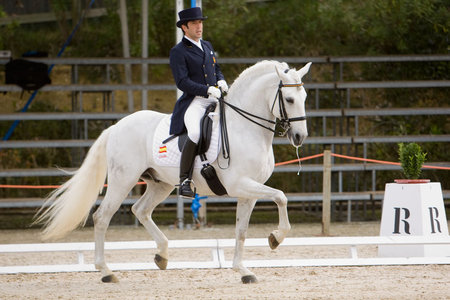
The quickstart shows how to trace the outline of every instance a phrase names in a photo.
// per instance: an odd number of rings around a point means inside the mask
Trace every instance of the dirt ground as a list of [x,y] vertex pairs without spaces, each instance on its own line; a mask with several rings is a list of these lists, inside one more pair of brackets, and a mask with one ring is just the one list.
[[[88,272],[0,275],[0,299],[450,299],[450,265],[421,265],[415,266],[326,267],[253,268],[259,281],[257,284],[245,285],[241,283],[239,274],[230,269],[208,269],[127,271],[115,272],[121,282],[114,284],[101,283],[99,272]],[[281,247],[275,250],[256,248],[246,249],[246,259],[338,257],[348,257],[348,249],[340,247],[333,248]],[[166,226],[161,228],[169,239],[234,238],[234,227],[227,225],[217,225],[213,227],[196,230],[177,230]],[[0,266],[13,265],[74,262],[74,254],[0,254]],[[331,234],[335,236],[371,236],[379,234],[379,222],[365,222],[363,223],[332,223]],[[110,227],[107,236],[107,241],[134,240],[148,240],[149,238],[143,227],[122,227]],[[0,244],[15,243],[33,243],[40,242],[37,230],[0,230]],[[152,261],[156,250],[146,251],[125,251],[121,253],[107,254],[107,262],[137,262]],[[289,237],[319,236],[321,232],[321,224],[293,224]],[[189,261],[194,255],[198,261],[205,254],[205,260],[210,259],[210,253],[204,253],[200,250],[174,250],[169,250],[170,260]],[[76,242],[93,241],[93,228],[84,228],[69,235],[62,242]],[[249,238],[267,237],[276,225],[251,225],[248,234]],[[358,247],[358,256],[376,256],[376,247]],[[93,259],[92,253],[85,253],[86,263],[92,263]],[[231,249],[225,252],[226,259],[231,261],[233,253]]]

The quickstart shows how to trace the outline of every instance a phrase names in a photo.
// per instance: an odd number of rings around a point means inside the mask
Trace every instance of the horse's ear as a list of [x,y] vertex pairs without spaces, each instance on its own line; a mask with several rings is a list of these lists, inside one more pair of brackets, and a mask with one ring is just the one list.
[[275,69],[279,78],[281,79],[279,80],[286,81],[288,77],[287,76],[285,70],[280,67],[281,66],[275,65]]
[[275,64],[275,69],[277,74],[280,79],[281,79],[281,77],[282,71],[278,69],[280,68],[276,65]]
[[310,62],[308,63],[303,67],[299,70],[297,72],[301,79],[305,74],[307,74],[312,63],[313,62]]

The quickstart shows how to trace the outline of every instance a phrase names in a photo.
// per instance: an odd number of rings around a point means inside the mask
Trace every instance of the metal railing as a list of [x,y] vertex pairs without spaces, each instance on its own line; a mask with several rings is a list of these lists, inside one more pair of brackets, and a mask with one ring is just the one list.
[[[366,117],[405,116],[416,116],[420,115],[427,116],[450,115],[450,107],[428,107],[426,108],[400,108],[378,109],[331,109],[309,110],[307,112],[308,118],[318,118],[322,120],[322,137],[310,137],[305,143],[322,144],[343,144],[377,142],[382,142],[386,137],[359,137],[359,117]],[[128,113],[114,113],[110,112],[100,113],[69,113],[22,113],[0,114],[0,122],[5,121],[33,121],[37,120],[58,121],[64,121],[68,120],[79,121],[83,121],[85,125],[84,132],[84,139],[88,139],[88,129],[87,122],[93,120],[109,120],[116,121],[128,115]],[[354,136],[341,136],[327,137],[327,118],[354,118]],[[397,139],[408,141],[412,139],[419,141],[425,139],[429,142],[447,142],[449,137],[445,136],[434,135],[421,137],[415,136],[411,137],[405,136],[396,137]],[[275,138],[275,144],[288,144],[286,139]],[[9,142],[0,142],[0,148],[8,148]],[[13,148],[19,148],[26,147],[26,140],[24,144],[20,143],[21,146],[16,146]],[[33,145],[39,147],[39,142]],[[332,141],[337,138],[336,142]],[[29,146],[34,146],[30,143]]]
[[[283,61],[292,64],[302,64],[310,61],[319,64],[329,64],[333,66],[334,82],[309,82],[305,88],[313,91],[316,102],[315,109],[307,111],[308,117],[321,126],[321,130],[317,130],[306,141],[305,145],[313,145],[330,146],[333,153],[338,145],[363,145],[363,155],[366,159],[368,145],[379,143],[415,142],[426,143],[450,143],[450,135],[368,136],[360,135],[360,118],[420,116],[449,116],[450,107],[421,108],[360,109],[350,107],[351,89],[401,89],[428,88],[438,89],[450,87],[450,80],[363,81],[353,82],[344,81],[344,65],[354,63],[413,62],[450,62],[450,55],[407,55],[405,56],[341,57],[286,57],[268,58],[264,57],[250,58],[220,58],[220,64],[236,64],[249,65],[265,59]],[[70,66],[71,70],[72,84],[64,85],[46,85],[40,91],[47,93],[62,91],[71,92],[75,102],[83,103],[83,93],[98,92],[108,94],[112,99],[112,111],[101,113],[82,112],[80,104],[72,109],[79,113],[26,113],[0,114],[0,123],[18,120],[25,121],[51,120],[55,121],[70,120],[81,123],[79,127],[81,132],[72,139],[64,140],[38,140],[0,141],[0,149],[40,148],[44,147],[67,148],[87,148],[94,142],[89,138],[89,122],[101,120],[113,122],[129,114],[114,111],[114,94],[120,91],[146,90],[151,91],[175,91],[176,87],[172,84],[113,84],[111,77],[112,66],[128,64],[133,65],[168,65],[169,61],[164,58],[31,58],[30,60],[53,64]],[[372,196],[376,193],[374,188],[377,177],[377,171],[399,171],[399,166],[385,166],[374,164],[333,164],[332,172],[338,175],[338,193],[331,198],[339,201],[346,197],[348,201],[358,198],[362,201],[380,199]],[[357,192],[352,196],[343,192],[343,174],[347,172],[367,172],[371,172],[371,192]],[[320,109],[320,90],[344,91],[347,104],[344,109]],[[78,74],[80,66],[104,66],[104,84],[78,84]],[[45,169],[31,170],[0,170],[0,177],[61,176],[58,170]],[[336,136],[327,134],[329,119],[347,120],[347,131],[352,134]],[[320,193],[313,196],[310,192],[298,195],[290,195],[290,199],[308,199],[319,202]],[[321,165],[303,164],[303,173],[322,172]],[[19,87],[12,85],[0,85],[0,92],[22,92]],[[298,172],[298,166],[277,167],[274,172]],[[287,139],[275,138],[274,145],[288,145]],[[9,60],[0,58],[0,66]],[[435,164],[448,166],[448,161]],[[135,107],[128,107],[129,111],[133,111]],[[226,201],[220,196],[218,201]],[[446,199],[450,197],[446,194]]]
[[[327,83],[308,83],[307,88],[312,90],[316,90],[316,102],[319,97],[318,90],[342,90],[347,91],[347,100],[350,96],[349,90],[366,88],[370,89],[377,88],[423,88],[450,87],[450,80],[429,80],[388,82],[390,81],[370,82],[344,82],[344,64],[356,63],[409,62],[445,62],[450,61],[450,55],[441,54],[443,55],[401,55],[379,56],[355,56],[335,57],[331,56],[315,57],[272,57],[220,58],[220,63],[224,65],[229,64],[236,64],[249,65],[264,60],[274,60],[286,62],[292,64],[301,64],[309,62],[316,64],[329,64],[333,66],[333,75],[334,81]],[[42,62],[47,64],[64,65],[71,66],[71,76],[72,80],[71,85],[51,85],[45,86],[40,90],[45,91],[69,91],[82,94],[77,96],[82,103],[83,92],[100,92],[107,93],[111,92],[114,100],[114,91],[153,90],[177,90],[174,84],[116,84],[110,85],[111,81],[111,65],[169,65],[169,58],[26,58],[31,61]],[[79,85],[79,66],[102,66],[105,68],[104,75],[104,84],[84,85]],[[0,92],[17,92],[22,91],[17,86],[0,85]],[[0,58],[0,65],[5,64],[10,60],[7,58]],[[142,109],[147,109],[147,103],[142,103]],[[134,107],[128,107],[129,112],[134,111]],[[134,105],[128,102],[129,106]],[[74,93],[73,97],[77,97]]]

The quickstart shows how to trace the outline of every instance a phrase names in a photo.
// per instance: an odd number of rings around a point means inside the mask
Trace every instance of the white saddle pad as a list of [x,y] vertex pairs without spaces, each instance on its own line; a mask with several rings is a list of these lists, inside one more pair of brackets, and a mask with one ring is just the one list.
[[[158,125],[154,134],[152,151],[154,160],[157,165],[160,166],[179,167],[180,164],[181,154],[178,147],[178,136],[165,144],[161,143],[169,137],[169,130],[171,118],[171,115],[163,118]],[[207,152],[206,151],[207,162],[211,163],[217,159],[219,149],[220,133],[218,123],[218,118],[215,113],[211,113],[210,116],[213,120],[213,127],[210,146]],[[199,168],[203,166],[200,158],[198,155],[195,161],[194,168]]]

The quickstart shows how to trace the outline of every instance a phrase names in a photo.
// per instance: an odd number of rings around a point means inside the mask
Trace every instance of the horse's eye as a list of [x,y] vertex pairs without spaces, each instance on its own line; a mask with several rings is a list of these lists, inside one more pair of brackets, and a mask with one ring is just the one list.
[[294,103],[294,99],[290,97],[287,97],[286,100],[286,102],[291,104]]

